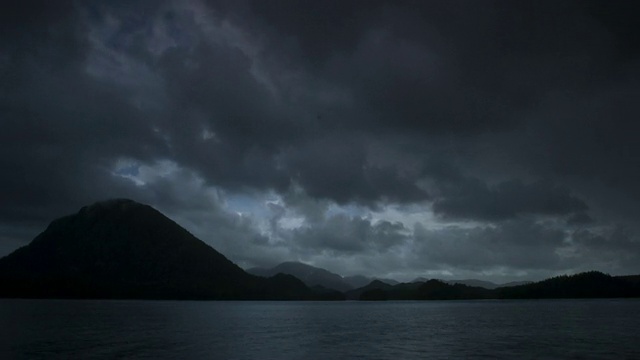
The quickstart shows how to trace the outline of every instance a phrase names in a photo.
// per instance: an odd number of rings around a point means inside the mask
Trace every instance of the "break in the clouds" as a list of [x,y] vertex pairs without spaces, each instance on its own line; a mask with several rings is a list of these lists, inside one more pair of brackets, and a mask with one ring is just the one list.
[[342,273],[400,277],[477,277],[496,280],[532,278],[591,269],[618,274],[640,272],[640,190],[640,148],[637,144],[640,86],[638,4],[631,1],[543,1],[527,4],[509,1],[314,1],[111,1],[28,1],[8,3],[0,15],[0,251],[5,254],[32,239],[49,221],[99,199],[126,197],[154,205],[242,266],[267,266],[286,260],[302,261]]

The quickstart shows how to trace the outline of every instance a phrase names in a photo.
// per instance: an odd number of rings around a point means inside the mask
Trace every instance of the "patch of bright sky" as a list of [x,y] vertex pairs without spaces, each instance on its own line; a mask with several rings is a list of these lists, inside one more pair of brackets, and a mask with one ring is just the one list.
[[342,214],[347,215],[351,217],[356,217],[365,218],[369,217],[369,213],[366,208],[354,204],[340,205],[333,203],[328,207],[326,214],[327,217],[331,217]]
[[238,193],[227,193],[225,197],[225,207],[227,211],[243,215],[252,217],[261,233],[270,237],[275,236],[272,228],[271,221],[275,216],[277,219],[276,224],[280,229],[287,230],[295,229],[304,226],[305,218],[285,208],[283,214],[277,215],[271,207],[273,205],[284,207],[284,203],[280,196],[271,191],[267,192],[254,192],[246,194]]
[[165,177],[179,170],[179,166],[174,162],[169,160],[159,160],[150,165],[148,164],[144,164],[132,159],[121,158],[121,159],[116,160],[111,172],[112,175],[122,177],[130,180],[140,187],[160,177]]
[[412,228],[418,223],[428,230],[443,230],[452,226],[466,229],[470,229],[486,224],[470,221],[459,221],[445,220],[438,217],[433,211],[431,203],[423,203],[422,204],[400,205],[388,205],[383,207],[378,211],[373,211],[368,214],[373,223],[380,221],[401,222],[406,228]]
[[219,142],[220,141],[217,137],[215,132],[212,131],[207,128],[204,128],[201,133],[202,140],[205,141],[211,140],[215,142]]
[[267,218],[270,216],[270,212],[266,205],[267,201],[271,200],[267,194],[251,193],[247,194],[241,193],[225,193],[225,207],[228,211],[239,214],[250,215],[257,218]]
[[299,228],[303,226],[304,226],[305,219],[302,217],[284,217],[278,220],[278,225],[282,228],[287,230],[291,230]]
[[120,159],[116,161],[116,163],[113,172],[115,175],[124,176],[128,176],[135,177],[139,175],[140,164],[133,160],[124,159]]
[[262,235],[266,236],[270,242],[277,242],[278,240],[271,225],[271,219],[274,214],[269,207],[269,203],[277,203],[281,200],[271,193],[252,192],[248,193],[230,193],[226,192],[224,197],[223,208],[228,212],[236,214],[240,216],[250,218],[256,229]]
[[158,160],[153,163],[153,165],[143,165],[139,167],[139,178],[144,181],[150,181],[158,177],[166,177],[171,174],[179,170],[179,166],[176,162],[169,160]]
[[114,165],[111,174],[114,176],[125,178],[131,181],[138,186],[141,186],[145,184],[142,180],[138,179],[140,167],[139,163],[133,160],[127,159],[118,159]]

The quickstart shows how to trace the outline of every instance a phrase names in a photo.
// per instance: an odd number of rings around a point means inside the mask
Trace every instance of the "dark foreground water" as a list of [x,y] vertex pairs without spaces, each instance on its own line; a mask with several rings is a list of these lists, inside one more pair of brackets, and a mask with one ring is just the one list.
[[85,359],[89,358],[206,359],[341,359],[350,358],[373,359],[523,359],[640,359],[640,300],[590,300],[403,302],[205,302],[44,300],[0,300],[0,359]]

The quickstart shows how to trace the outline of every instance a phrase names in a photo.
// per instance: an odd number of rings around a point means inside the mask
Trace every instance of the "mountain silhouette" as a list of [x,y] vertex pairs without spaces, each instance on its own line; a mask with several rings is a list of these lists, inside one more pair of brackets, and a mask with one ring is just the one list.
[[[506,287],[523,285],[530,284],[532,281],[514,281],[501,284],[493,283],[493,282],[475,279],[465,279],[461,280],[441,280],[450,285],[460,284],[465,285],[471,287],[480,287],[491,290],[496,289],[500,287]],[[426,282],[430,280],[424,277],[417,277],[411,282]]]
[[320,286],[327,289],[332,289],[343,292],[353,289],[351,285],[344,280],[342,276],[336,274],[324,269],[298,262],[284,262],[272,268],[255,268],[247,269],[248,273],[259,276],[268,277],[273,276],[280,273],[292,275],[301,280],[309,287],[313,287]]
[[371,277],[367,277],[362,275],[344,276],[331,272],[325,269],[298,262],[288,261],[279,264],[272,268],[264,268],[256,267],[245,270],[254,275],[266,277],[281,273],[290,274],[300,279],[308,286],[312,288],[320,287],[328,289],[333,289],[342,292],[346,292],[363,287],[375,280],[379,280],[387,284],[395,285],[400,283],[393,279]]
[[248,274],[217,251],[153,208],[127,199],[117,199],[98,203],[84,207],[78,213],[55,220],[28,245],[19,249],[0,260],[0,297],[53,298],[138,298],[161,299],[313,299],[313,292],[299,280],[294,277],[281,275],[266,279]]
[[352,276],[347,276],[343,277],[343,280],[347,283],[354,289],[359,288],[365,286],[370,283],[372,279],[362,275],[354,275]]
[[348,291],[345,295],[348,300],[447,300],[478,299],[529,299],[552,298],[609,298],[640,297],[640,275],[622,276],[612,276],[596,271],[591,271],[574,275],[558,276],[538,282],[525,284],[509,283],[494,289],[489,289],[478,286],[471,286],[459,283],[451,283],[435,279],[390,285],[375,281],[364,287]]
[[342,279],[354,288],[352,289],[356,289],[367,285],[373,281],[378,280],[391,285],[396,285],[400,283],[397,280],[389,278],[372,277],[368,277],[361,275],[355,275],[351,276],[346,276]]
[[355,289],[349,291],[345,293],[346,298],[350,300],[376,300],[387,299],[385,292],[393,288],[393,286],[380,280],[373,280],[368,284],[362,287]]
[[531,298],[609,298],[640,297],[640,287],[639,276],[612,276],[596,271],[591,271],[572,275],[568,275],[558,276],[538,282],[523,285],[504,287],[496,289],[497,297],[508,299]]
[[465,285],[471,287],[481,287],[487,289],[493,289],[502,286],[492,282],[474,279],[465,279],[461,280],[450,280],[444,281],[448,284],[453,285],[458,284]]

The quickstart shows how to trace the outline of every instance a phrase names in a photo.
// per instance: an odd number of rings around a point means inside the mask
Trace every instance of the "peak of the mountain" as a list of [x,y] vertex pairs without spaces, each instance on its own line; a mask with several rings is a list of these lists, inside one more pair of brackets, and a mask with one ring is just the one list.
[[352,288],[356,289],[367,285],[373,281],[378,280],[391,285],[396,285],[400,283],[397,280],[388,278],[371,277],[367,277],[362,275],[356,275],[352,276],[347,276],[342,279],[346,282],[352,286]]
[[370,283],[362,287],[355,289],[349,291],[345,293],[347,299],[354,300],[361,299],[363,293],[369,293],[373,294],[373,296],[362,298],[367,300],[372,300],[375,295],[376,297],[381,291],[385,291],[390,289],[394,286],[377,279],[370,282]]

